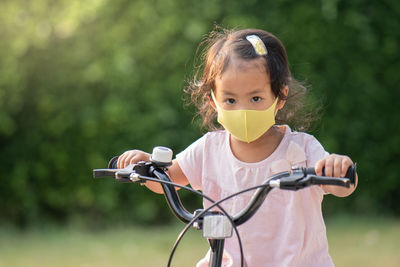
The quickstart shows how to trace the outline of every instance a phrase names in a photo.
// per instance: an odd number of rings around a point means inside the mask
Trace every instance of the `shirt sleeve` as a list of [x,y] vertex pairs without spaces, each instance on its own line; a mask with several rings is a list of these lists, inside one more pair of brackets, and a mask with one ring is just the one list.
[[314,167],[317,161],[329,155],[329,153],[325,151],[325,150],[318,140],[315,137],[311,136],[307,143],[306,147],[307,167]]
[[196,190],[201,190],[202,186],[202,180],[203,160],[204,150],[206,135],[205,135],[193,143],[183,151],[177,154],[176,158],[179,165],[189,182],[192,187]]
[[[307,167],[315,167],[316,162],[321,159],[329,155],[329,153],[327,152],[316,138],[310,135],[310,139],[307,143],[306,147]],[[324,194],[330,194],[328,192],[324,190],[321,186],[316,187],[319,188],[323,195]]]

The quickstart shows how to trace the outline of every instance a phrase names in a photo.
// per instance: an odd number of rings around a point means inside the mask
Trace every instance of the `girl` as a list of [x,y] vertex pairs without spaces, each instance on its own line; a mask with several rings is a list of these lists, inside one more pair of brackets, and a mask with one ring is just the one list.
[[[198,107],[204,125],[212,129],[182,152],[178,154],[168,172],[173,181],[183,185],[189,184],[194,188],[202,191],[216,201],[243,189],[261,184],[267,177],[295,166],[315,167],[317,175],[322,175],[323,167],[327,176],[344,177],[349,166],[353,164],[349,157],[333,154],[328,154],[314,137],[305,133],[293,131],[288,125],[277,125],[274,120],[297,120],[293,111],[297,106],[293,104],[296,94],[295,80],[291,77],[285,48],[275,36],[265,31],[254,29],[246,29],[234,31],[214,32],[209,36],[204,67],[200,75],[195,75],[195,80],[188,88],[192,99]],[[325,193],[343,197],[352,193],[356,187],[346,188],[331,186],[313,186],[296,192],[280,190],[272,190],[263,205],[251,219],[239,228],[245,254],[245,266],[251,267],[268,266],[334,266],[329,254],[325,227],[321,211],[321,202]],[[224,266],[240,266],[240,255],[237,241],[235,237],[226,240],[225,247]],[[141,160],[149,160],[149,153],[131,149],[118,158],[118,169]],[[222,206],[231,214],[235,214],[247,204],[253,192],[248,192],[226,202]],[[162,193],[160,185],[155,183],[146,183],[147,187],[156,192]],[[215,129],[213,123],[216,116],[223,129]],[[196,266],[208,266],[207,256]],[[205,201],[203,206],[207,207],[211,204]]]

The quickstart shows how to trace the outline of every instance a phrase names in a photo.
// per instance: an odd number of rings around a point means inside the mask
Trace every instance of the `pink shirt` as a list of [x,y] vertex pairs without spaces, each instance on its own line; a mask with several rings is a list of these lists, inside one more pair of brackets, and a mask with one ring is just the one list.
[[[245,266],[251,267],[270,266],[294,266],[298,267],[325,266],[334,266],[330,256],[329,257],[325,225],[322,217],[321,204],[324,192],[320,186],[313,186],[297,191],[290,191],[274,189],[270,192],[263,204],[254,216],[244,224],[238,227],[242,242],[245,258]],[[286,126],[286,130],[282,141],[273,153],[264,160],[254,163],[248,163],[238,160],[231,151],[229,141],[229,133],[225,131],[209,132],[195,142],[177,156],[178,163],[193,188],[201,191],[216,201],[243,189],[262,184],[271,175],[288,170],[294,166],[312,167],[319,160],[328,154],[314,137],[305,133],[293,132]],[[235,234],[230,238],[226,239],[225,248],[224,266],[240,266],[240,254],[237,239]],[[254,192],[247,192],[221,204],[227,212],[234,215],[245,207]],[[196,266],[207,266],[207,256]],[[204,201],[205,208],[210,205],[209,201]]]

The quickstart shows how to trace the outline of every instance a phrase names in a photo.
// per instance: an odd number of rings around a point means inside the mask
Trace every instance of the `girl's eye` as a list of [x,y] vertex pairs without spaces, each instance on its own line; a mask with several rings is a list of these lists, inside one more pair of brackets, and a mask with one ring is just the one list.
[[233,104],[237,101],[234,100],[236,99],[230,98],[225,101],[227,104]]
[[257,102],[261,101],[261,97],[255,96],[257,97],[252,97],[251,101],[253,102]]

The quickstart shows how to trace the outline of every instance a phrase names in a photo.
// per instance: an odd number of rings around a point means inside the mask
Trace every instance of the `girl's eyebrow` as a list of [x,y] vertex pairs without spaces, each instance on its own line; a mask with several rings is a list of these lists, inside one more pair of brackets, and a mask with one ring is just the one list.
[[235,94],[228,90],[222,90],[222,94],[225,96],[235,96]]

